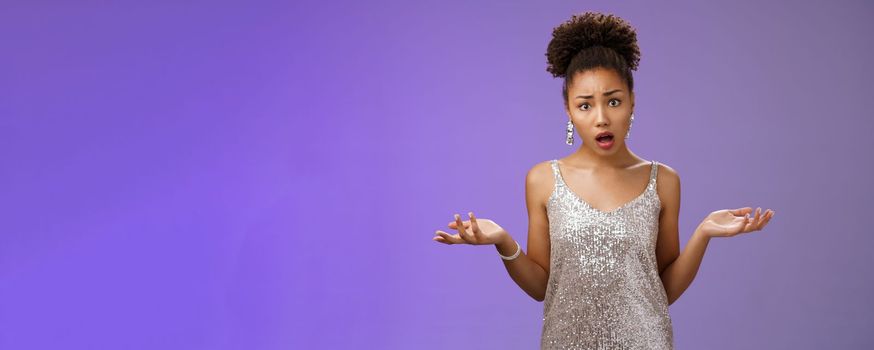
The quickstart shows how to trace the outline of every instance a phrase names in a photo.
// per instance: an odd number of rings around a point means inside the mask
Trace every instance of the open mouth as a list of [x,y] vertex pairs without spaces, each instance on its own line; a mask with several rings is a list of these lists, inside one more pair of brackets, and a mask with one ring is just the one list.
[[612,141],[614,137],[611,133],[607,132],[608,133],[603,133],[599,134],[596,138],[596,141],[600,143],[608,143]]

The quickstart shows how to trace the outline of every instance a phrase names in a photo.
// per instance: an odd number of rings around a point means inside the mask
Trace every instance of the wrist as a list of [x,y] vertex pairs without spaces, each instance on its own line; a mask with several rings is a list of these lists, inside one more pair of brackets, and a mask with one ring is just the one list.
[[521,252],[521,246],[518,242],[514,240],[513,243],[513,247],[515,247],[511,249],[515,252],[510,255],[503,253],[499,250],[498,253],[503,260],[506,261],[510,261],[514,260],[520,256]]
[[499,254],[506,256],[509,256],[515,253],[517,249],[517,244],[515,240],[508,233],[500,239],[498,243],[494,244]]
[[514,245],[514,240],[511,235],[507,234],[509,233],[504,233],[498,240],[495,244],[497,248],[508,247]]
[[699,225],[693,233],[692,239],[693,238],[703,239],[707,241],[712,237],[703,230],[701,225]]

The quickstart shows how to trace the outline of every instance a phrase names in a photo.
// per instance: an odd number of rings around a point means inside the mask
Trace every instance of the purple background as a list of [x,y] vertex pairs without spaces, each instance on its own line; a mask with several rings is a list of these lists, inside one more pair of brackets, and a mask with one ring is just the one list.
[[674,166],[682,177],[681,246],[709,211],[744,206],[773,208],[777,214],[764,231],[711,242],[695,282],[671,308],[677,349],[857,349],[874,347],[874,284],[871,222],[873,125],[871,114],[874,7],[866,1],[728,2],[718,5],[695,2],[425,2],[101,2],[4,1],[0,10],[0,269],[0,349],[143,349],[538,348],[542,307],[513,283],[492,246],[446,246],[430,240],[455,214],[471,211],[502,224],[524,247],[527,240],[523,176],[536,162],[567,156],[559,81],[546,72],[545,52],[552,28],[579,12],[593,10],[615,13],[636,26],[643,58],[636,77],[636,122],[628,146],[641,156]]

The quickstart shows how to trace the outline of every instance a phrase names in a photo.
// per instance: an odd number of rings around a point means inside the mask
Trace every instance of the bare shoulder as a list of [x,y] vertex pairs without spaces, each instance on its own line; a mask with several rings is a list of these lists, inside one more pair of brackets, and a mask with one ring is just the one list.
[[679,175],[677,171],[672,167],[662,162],[658,162],[659,167],[658,172],[658,180],[666,179],[666,181],[671,181],[671,179],[679,179]]
[[657,191],[661,200],[663,209],[666,206],[675,206],[679,205],[680,187],[680,177],[677,171],[669,165],[659,162],[658,163],[659,166],[656,179]]
[[[550,161],[548,160],[536,164],[529,170],[526,176],[526,206],[529,220],[528,229],[528,243],[527,256],[545,271],[548,277],[550,268],[550,242],[549,221],[547,203],[554,187],[554,178]],[[542,292],[534,298],[539,301],[543,300]]]
[[528,172],[526,176],[526,192],[529,198],[534,200],[539,204],[545,204],[553,190],[554,186],[554,177],[551,165],[549,159],[535,164]]

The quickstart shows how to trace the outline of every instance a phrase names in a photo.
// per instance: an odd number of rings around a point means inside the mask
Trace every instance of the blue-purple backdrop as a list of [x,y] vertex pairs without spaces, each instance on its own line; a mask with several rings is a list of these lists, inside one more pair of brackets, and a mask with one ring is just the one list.
[[636,122],[628,145],[639,155],[671,165],[682,176],[681,246],[707,212],[725,208],[760,205],[777,211],[766,231],[711,242],[695,282],[671,308],[677,349],[857,349],[874,347],[874,283],[871,222],[873,125],[871,114],[874,8],[869,1],[832,1],[620,2],[398,1],[394,2],[6,1],[0,7],[0,269],[0,349],[533,349],[539,345],[542,306],[513,284],[492,246],[446,246],[430,240],[456,214],[471,210],[504,226],[525,246],[527,240],[523,177],[534,163],[567,155],[559,81],[546,73],[545,50],[554,26],[587,9],[614,13],[637,27],[643,60],[636,74]]

